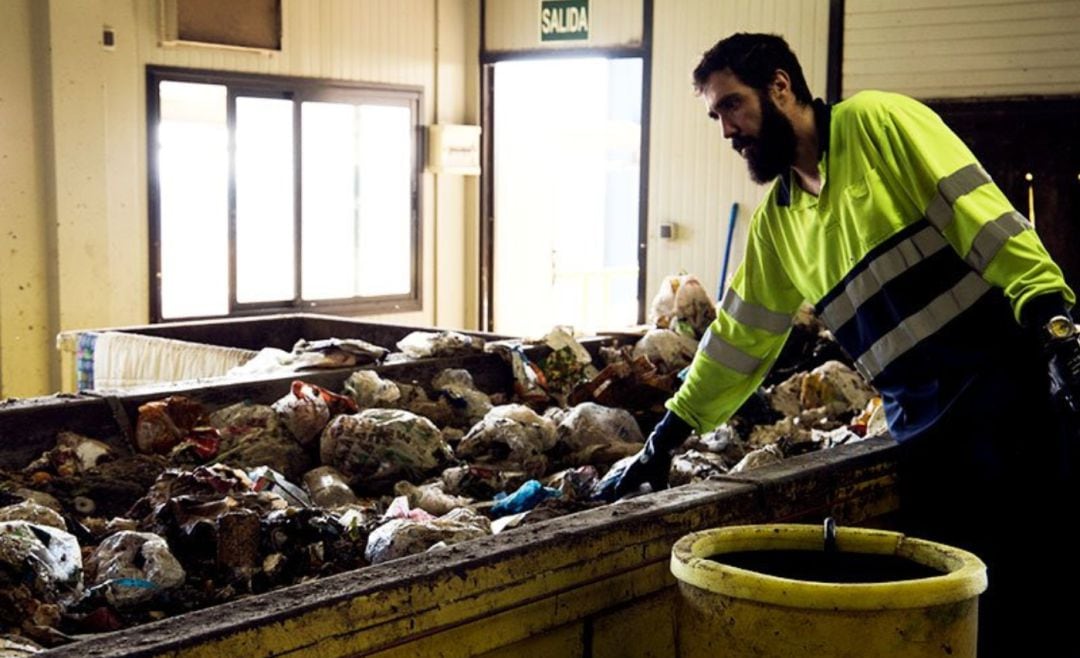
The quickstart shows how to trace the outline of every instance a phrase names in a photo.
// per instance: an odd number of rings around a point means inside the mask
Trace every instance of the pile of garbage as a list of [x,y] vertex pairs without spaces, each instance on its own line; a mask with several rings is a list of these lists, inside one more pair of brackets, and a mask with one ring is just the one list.
[[248,361],[228,371],[225,377],[245,377],[255,375],[273,375],[317,369],[360,367],[430,358],[440,358],[482,353],[486,342],[481,338],[447,330],[437,332],[413,331],[396,344],[399,351],[395,352],[363,340],[354,338],[330,338],[310,341],[302,338],[296,342],[291,351],[270,347],[262,348]]
[[[340,393],[297,379],[287,394],[268,406],[244,401],[214,409],[179,394],[143,404],[126,445],[60,431],[54,447],[16,473],[0,472],[0,637],[31,649],[67,643],[81,634],[110,631],[275,588],[428,551],[599,505],[591,499],[597,481],[612,465],[635,454],[678,383],[678,374],[691,360],[696,340],[683,332],[705,331],[711,305],[694,301],[692,314],[681,309],[630,347],[603,348],[597,361],[566,331],[556,328],[527,353],[518,343],[491,343],[482,348],[504,357],[514,374],[513,391],[486,392],[477,388],[469,371],[446,368],[428,382],[392,381],[369,369],[352,372]],[[706,435],[690,437],[671,465],[672,486],[737,473],[796,454],[861,439],[883,429],[878,399],[848,364],[823,358],[835,352],[798,346],[804,369],[761,390],[729,423]],[[816,344],[830,340],[809,317],[798,331]],[[423,354],[432,345],[412,338],[402,351]],[[441,339],[439,350],[475,349]],[[694,285],[682,283],[683,298]]]

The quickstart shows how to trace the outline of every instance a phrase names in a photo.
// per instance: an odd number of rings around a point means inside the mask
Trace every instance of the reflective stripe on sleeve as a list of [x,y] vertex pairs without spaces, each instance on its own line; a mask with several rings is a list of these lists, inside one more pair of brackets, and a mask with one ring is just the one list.
[[763,306],[743,300],[732,288],[728,288],[721,306],[724,311],[734,319],[741,324],[777,335],[784,333],[791,324],[793,316],[773,311]]
[[973,240],[971,248],[964,260],[974,269],[981,274],[985,271],[989,264],[1009,239],[1032,227],[1030,223],[1019,212],[1011,211],[983,225]]
[[940,231],[944,232],[953,221],[953,206],[959,198],[992,181],[989,175],[978,163],[972,163],[941,179],[938,183],[938,191],[927,207],[926,216],[931,223]]
[[709,328],[706,331],[699,344],[699,350],[718,363],[744,375],[752,375],[761,364],[761,360],[746,353],[722,339]]

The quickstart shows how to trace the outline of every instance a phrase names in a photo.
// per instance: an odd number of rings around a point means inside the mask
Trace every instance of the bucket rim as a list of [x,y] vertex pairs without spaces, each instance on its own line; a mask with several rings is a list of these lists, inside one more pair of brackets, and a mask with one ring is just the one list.
[[866,583],[835,583],[784,578],[720,563],[707,558],[724,553],[759,550],[823,550],[824,534],[820,525],[796,524],[759,524],[721,527],[691,533],[678,540],[672,548],[671,572],[681,582],[713,593],[782,606],[815,609],[853,610],[908,609],[953,603],[973,598],[985,591],[987,584],[986,566],[976,555],[958,548],[890,531],[851,527],[838,527],[836,533],[837,548],[842,552],[893,555],[942,571],[942,575],[916,579]]

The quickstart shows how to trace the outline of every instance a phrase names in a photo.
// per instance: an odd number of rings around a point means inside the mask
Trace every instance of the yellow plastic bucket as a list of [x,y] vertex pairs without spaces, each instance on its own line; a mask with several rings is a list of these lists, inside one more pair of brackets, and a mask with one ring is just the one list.
[[[986,566],[970,552],[888,531],[854,528],[836,528],[834,552],[826,554],[823,527],[814,525],[774,524],[726,527],[698,532],[683,537],[672,547],[671,570],[679,582],[681,597],[677,636],[680,657],[796,657],[865,658],[873,656],[973,658],[976,654],[978,597],[987,587]],[[842,567],[847,559],[864,563],[880,559],[891,564],[909,563],[927,575],[902,580],[869,578],[859,582],[837,582],[848,575],[818,580],[779,576],[794,557],[815,559],[812,552]],[[777,569],[753,569],[736,566],[748,556],[776,562]]]

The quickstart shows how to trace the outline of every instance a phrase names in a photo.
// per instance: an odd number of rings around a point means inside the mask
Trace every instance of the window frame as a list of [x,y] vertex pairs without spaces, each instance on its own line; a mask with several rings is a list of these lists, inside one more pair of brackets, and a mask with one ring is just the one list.
[[[159,66],[146,66],[147,183],[148,193],[150,322],[216,319],[280,313],[307,312],[347,315],[362,315],[422,310],[423,253],[422,226],[424,122],[423,115],[423,87],[397,85]],[[302,300],[302,159],[301,106],[306,101],[361,103],[374,100],[383,105],[407,106],[412,114],[413,144],[411,151],[411,196],[410,243],[411,255],[410,290],[407,294],[316,300]],[[157,130],[160,119],[159,83],[163,81],[224,85],[227,93],[227,125],[229,145],[228,182],[228,284],[229,307],[227,314],[162,318],[161,237],[161,217]],[[277,302],[238,303],[236,299],[236,213],[235,160],[236,96],[282,98],[294,101],[293,123],[294,245],[294,299]]]

